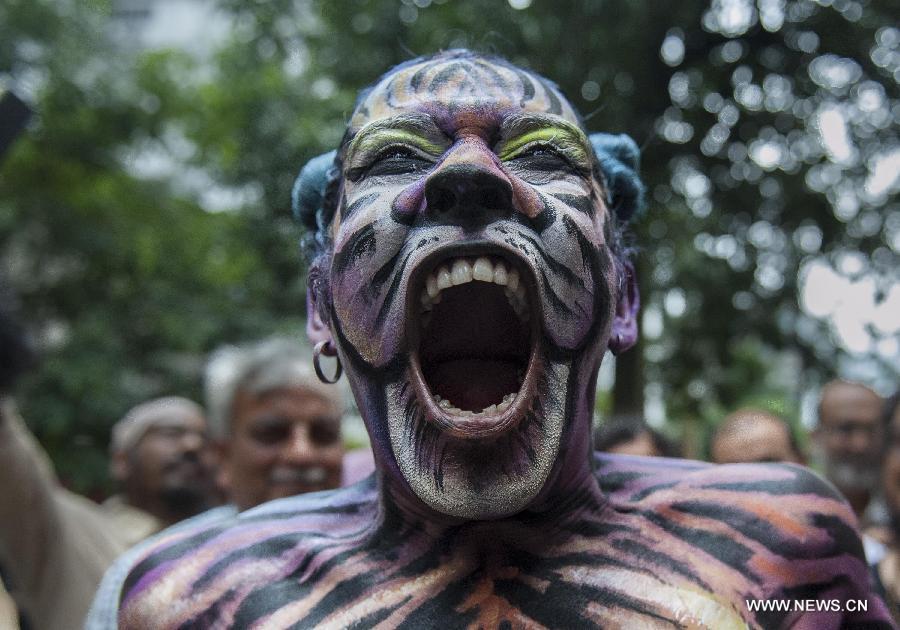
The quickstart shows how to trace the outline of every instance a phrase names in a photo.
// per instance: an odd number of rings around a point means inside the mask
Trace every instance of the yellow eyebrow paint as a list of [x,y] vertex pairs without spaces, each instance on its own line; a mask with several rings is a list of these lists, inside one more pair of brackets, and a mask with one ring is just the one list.
[[559,150],[577,164],[586,168],[590,168],[591,161],[583,140],[582,135],[566,127],[557,125],[550,125],[543,127],[535,128],[514,136],[503,142],[498,152],[498,157],[502,160],[513,159],[523,149],[534,144],[546,144]]

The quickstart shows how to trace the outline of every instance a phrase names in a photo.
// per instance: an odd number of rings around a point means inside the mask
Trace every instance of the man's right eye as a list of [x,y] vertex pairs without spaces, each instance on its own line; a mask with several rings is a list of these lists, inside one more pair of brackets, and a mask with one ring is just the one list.
[[285,424],[268,424],[256,427],[251,432],[251,437],[259,443],[268,445],[278,443],[287,439],[290,434],[290,426]]

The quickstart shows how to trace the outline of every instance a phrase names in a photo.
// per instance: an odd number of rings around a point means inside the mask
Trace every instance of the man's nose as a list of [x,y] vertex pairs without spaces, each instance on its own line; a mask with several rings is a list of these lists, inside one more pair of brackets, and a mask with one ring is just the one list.
[[307,430],[301,427],[293,429],[290,437],[281,454],[283,461],[298,464],[307,464],[315,461],[317,451],[316,447],[310,440]]
[[863,455],[867,454],[872,450],[872,446],[874,439],[870,432],[862,428],[855,428],[848,437],[846,445],[847,449],[855,455]]
[[497,220],[511,216],[514,210],[511,184],[504,174],[485,152],[490,152],[487,147],[464,146],[457,149],[428,179],[425,184],[426,212],[429,220],[442,224],[450,224],[473,229]]
[[180,438],[181,448],[184,452],[192,452],[197,453],[204,449],[207,443],[206,439],[202,434],[191,431],[187,431]]

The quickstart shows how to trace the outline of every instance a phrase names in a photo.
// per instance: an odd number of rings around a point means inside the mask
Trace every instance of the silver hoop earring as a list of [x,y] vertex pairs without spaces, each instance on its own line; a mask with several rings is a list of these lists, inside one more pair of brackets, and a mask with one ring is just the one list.
[[[317,343],[314,348],[313,355],[313,362],[315,372],[320,381],[326,384],[334,384],[339,380],[342,374],[342,366],[333,343],[329,340],[325,340]],[[336,368],[332,379],[327,378],[321,368],[320,361],[322,355],[335,358],[336,364]]]

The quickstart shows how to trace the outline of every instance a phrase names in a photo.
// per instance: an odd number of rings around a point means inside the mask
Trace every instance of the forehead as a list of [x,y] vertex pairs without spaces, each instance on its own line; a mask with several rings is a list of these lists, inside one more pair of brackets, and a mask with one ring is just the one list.
[[367,123],[411,111],[427,113],[437,120],[451,120],[477,115],[488,117],[503,116],[511,113],[530,112],[556,115],[574,124],[581,125],[576,112],[564,97],[545,79],[521,69],[477,57],[473,58],[441,58],[424,61],[392,72],[381,79],[359,104],[351,120],[350,127],[358,129]]
[[244,389],[238,390],[235,407],[237,416],[242,417],[246,415],[264,415],[270,411],[283,414],[287,412],[294,416],[326,415],[339,417],[339,413],[334,402],[315,390],[301,386],[287,386],[255,392]]
[[181,413],[173,413],[160,418],[154,421],[148,428],[148,432],[156,430],[176,429],[199,430],[204,430],[206,426],[205,418],[197,414],[188,412]]
[[881,414],[882,402],[878,395],[863,386],[839,383],[827,389],[822,400],[821,408],[823,419],[827,421],[843,419],[850,419],[874,422],[879,420]]

